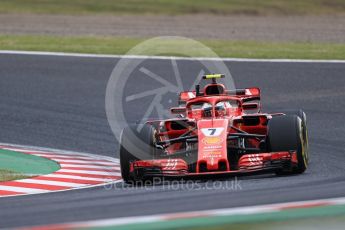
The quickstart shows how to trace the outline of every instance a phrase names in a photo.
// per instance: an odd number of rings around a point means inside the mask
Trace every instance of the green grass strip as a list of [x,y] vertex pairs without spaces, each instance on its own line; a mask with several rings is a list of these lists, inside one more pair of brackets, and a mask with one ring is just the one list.
[[343,0],[289,0],[245,0],[247,1],[236,0],[168,0],[79,0],[0,0],[0,12],[9,13],[33,13],[56,14],[148,14],[166,14],[171,15],[204,13],[225,15],[234,14],[257,15],[308,15],[335,14],[344,13],[345,3]]
[[16,173],[21,176],[26,175],[30,176],[32,174],[47,174],[52,173],[60,169],[60,167],[58,163],[49,159],[37,156],[12,151],[4,150],[0,149],[0,170],[2,170],[3,178],[15,176]]
[[6,170],[0,169],[0,182],[6,181],[17,180],[27,178],[27,176],[10,170]]
[[[279,58],[298,59],[337,59],[341,60],[345,59],[345,44],[311,43],[269,42],[243,41],[208,40],[199,40],[204,44],[209,47],[221,57],[246,58],[252,58],[275,59]],[[0,50],[13,50],[36,51],[69,52],[99,54],[115,54],[119,55],[124,54],[134,46],[146,39],[132,38],[110,37],[90,37],[57,36],[23,35],[0,35]],[[192,57],[198,57],[202,56],[195,50],[178,42],[171,40],[168,44],[171,51],[173,46],[178,50],[182,49],[189,51]],[[159,53],[163,56],[168,55],[178,56],[178,53],[165,53],[164,49],[167,43],[163,44],[157,44],[156,47],[145,55],[149,55]]]
[[[221,216],[186,219],[181,219],[151,223],[131,224],[120,226],[116,226],[116,230],[171,230],[194,229],[262,229],[267,229],[267,227],[274,227],[279,222],[283,222],[289,226],[296,221],[301,221],[300,223],[310,227],[309,225],[320,218],[325,218],[324,222],[336,219],[334,224],[342,226],[345,219],[345,205],[334,205],[336,206],[331,206],[308,208],[286,210],[279,212],[263,213],[244,215],[239,215]],[[107,226],[109,227],[90,228],[93,229],[98,229],[103,230],[110,229],[114,229],[114,226]]]

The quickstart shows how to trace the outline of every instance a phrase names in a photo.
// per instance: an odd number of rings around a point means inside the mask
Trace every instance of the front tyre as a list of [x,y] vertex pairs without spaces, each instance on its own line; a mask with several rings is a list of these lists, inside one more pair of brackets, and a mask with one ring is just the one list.
[[308,139],[305,115],[304,119],[296,115],[286,115],[284,116],[273,117],[268,124],[268,147],[270,152],[288,151],[292,150],[296,151],[297,155],[297,166],[288,171],[277,171],[277,174],[301,174],[307,169],[308,165]]
[[134,182],[136,178],[131,175],[130,168],[130,163],[140,159],[141,160],[152,159],[154,155],[155,151],[154,145],[156,141],[156,131],[152,125],[148,124],[142,124],[140,125],[131,125],[123,129],[120,140],[120,160],[121,174],[123,179],[126,183],[130,183]]

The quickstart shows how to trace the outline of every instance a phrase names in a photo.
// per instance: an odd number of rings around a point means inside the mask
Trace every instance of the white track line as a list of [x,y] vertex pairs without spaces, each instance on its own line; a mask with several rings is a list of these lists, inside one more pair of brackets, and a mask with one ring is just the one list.
[[310,59],[312,60],[304,59],[262,59],[240,58],[225,58],[195,57],[185,57],[163,56],[148,56],[142,55],[144,56],[138,55],[117,55],[95,54],[69,53],[62,52],[58,52],[24,51],[1,50],[0,54],[5,54],[28,55],[32,55],[55,56],[74,57],[97,58],[116,58],[139,59],[144,59],[167,60],[173,59],[178,60],[188,60],[193,61],[197,60],[202,61],[221,61],[244,62],[277,62],[300,63],[345,63],[345,60],[322,60]]
[[70,156],[54,154],[46,154],[38,153],[34,153],[34,155],[35,155],[48,158],[56,158],[69,159],[74,160],[72,159],[83,160],[93,161],[96,159],[94,158],[83,156]]
[[42,193],[51,192],[48,190],[38,189],[28,188],[13,186],[0,185],[0,190],[4,190],[13,192],[26,193],[34,194],[35,193]]
[[[61,165],[64,164],[68,164],[77,166],[78,165],[80,167],[86,166],[91,164],[85,163],[77,163],[73,162],[73,163],[66,161],[61,160],[60,162],[59,160],[59,164]],[[110,167],[118,167],[119,165],[120,164],[114,163],[105,164],[101,163],[94,163],[93,165],[97,166]]]
[[61,169],[56,172],[60,172],[77,173],[84,174],[97,175],[114,176],[119,176],[122,174],[110,171],[96,171],[80,170],[65,169]]
[[50,159],[58,159],[56,160],[61,161],[68,160],[66,161],[73,160],[78,160],[83,161],[88,163],[92,163],[96,162],[100,163],[104,162],[102,163],[109,163],[109,161],[97,158],[86,158],[82,159],[84,158],[74,157],[69,157],[49,156],[51,157],[46,156]]
[[31,183],[45,185],[66,186],[64,187],[79,187],[89,185],[89,184],[76,183],[68,182],[50,181],[45,180],[31,179],[22,179],[24,180],[20,180],[20,182],[27,183]]
[[[58,162],[69,163],[90,163],[90,161],[80,160],[64,160],[56,158],[50,158],[50,159]],[[108,163],[104,161],[99,161],[95,160],[93,161],[92,162],[92,163],[97,164],[99,164],[107,166],[112,166],[115,164],[111,162]]]
[[72,168],[84,168],[97,169],[114,170],[114,169],[119,170],[119,169],[118,165],[114,165],[113,167],[109,167],[93,165],[86,165],[70,164],[61,164],[59,165],[63,168],[67,167]]
[[59,174],[53,174],[55,173],[51,174],[40,176],[40,178],[56,178],[71,179],[84,180],[93,181],[104,182],[108,181],[112,181],[114,179],[104,178],[87,178],[80,176],[69,175]]

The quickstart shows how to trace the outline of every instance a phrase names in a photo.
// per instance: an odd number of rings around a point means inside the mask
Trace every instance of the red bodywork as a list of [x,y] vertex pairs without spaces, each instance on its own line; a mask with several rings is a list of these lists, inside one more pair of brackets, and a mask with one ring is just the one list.
[[200,92],[193,91],[180,93],[179,102],[180,107],[172,108],[172,112],[181,116],[175,119],[152,121],[147,122],[157,127],[157,145],[162,150],[152,159],[138,160],[131,163],[130,171],[135,177],[156,176],[187,176],[248,173],[294,167],[297,163],[296,151],[280,152],[270,152],[266,142],[267,122],[273,117],[284,114],[271,114],[261,113],[260,98],[260,90],[256,88],[230,91],[225,89],[225,85],[215,83],[209,84]]

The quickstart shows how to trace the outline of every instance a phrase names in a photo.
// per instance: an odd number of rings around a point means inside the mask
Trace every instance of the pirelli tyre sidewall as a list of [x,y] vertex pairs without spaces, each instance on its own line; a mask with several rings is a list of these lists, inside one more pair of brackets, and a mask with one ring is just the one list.
[[140,159],[141,160],[153,159],[155,151],[154,144],[156,140],[156,130],[152,125],[148,124],[144,124],[142,125],[130,125],[122,130],[120,138],[120,159],[121,173],[122,177],[125,182],[131,182],[136,179],[130,173],[130,163]]
[[284,113],[287,115],[297,115],[301,120],[302,129],[303,139],[304,140],[303,145],[303,159],[304,163],[306,166],[307,167],[309,163],[309,145],[308,136],[307,121],[307,117],[305,112],[301,109],[296,109],[294,110],[286,110]]
[[[295,174],[303,173],[306,169],[308,165],[308,139],[306,123],[302,121],[304,119],[296,115],[286,115],[282,116],[274,117],[268,122],[268,145],[269,151],[275,152],[278,151],[284,151],[297,150],[297,158],[298,162],[297,167],[293,167],[290,171],[283,171],[288,174],[290,173]],[[277,171],[278,174],[281,174],[281,171]]]

